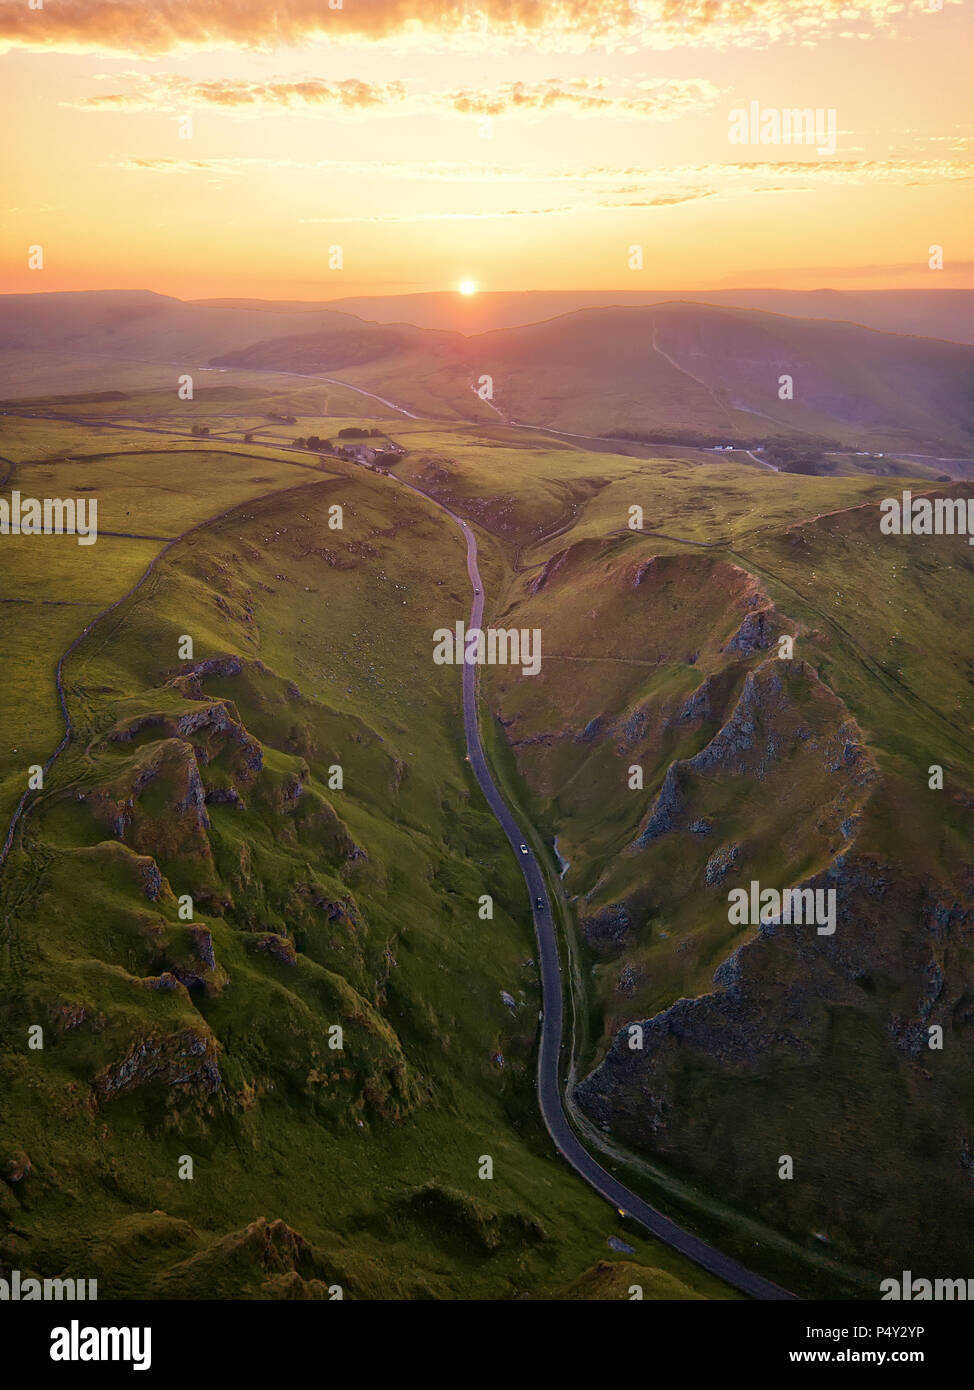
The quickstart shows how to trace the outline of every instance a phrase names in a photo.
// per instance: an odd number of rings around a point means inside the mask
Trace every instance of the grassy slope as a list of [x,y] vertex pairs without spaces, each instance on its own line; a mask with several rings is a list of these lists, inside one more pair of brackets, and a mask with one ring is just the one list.
[[[611,1215],[552,1155],[535,1113],[533,1059],[537,997],[530,926],[511,855],[480,801],[461,754],[458,681],[430,661],[431,629],[467,611],[461,542],[445,521],[389,483],[356,474],[346,482],[312,482],[298,495],[255,502],[171,550],[142,590],[94,630],[67,664],[68,699],[78,734],[29,819],[4,881],[3,1160],[26,1149],[33,1172],[0,1196],[8,1222],[3,1258],[26,1270],[85,1269],[108,1295],[316,1292],[338,1279],[352,1297],[564,1294],[604,1252]],[[186,742],[154,724],[122,743],[111,737],[147,715],[170,721],[216,701],[263,749],[263,769],[254,782],[240,761],[245,734],[196,736],[206,788],[240,787],[246,810],[211,803],[208,830],[176,806],[186,788]],[[183,1087],[154,1082],[132,1049],[194,1039],[219,1066],[223,1085],[212,1093],[192,1066]],[[646,1287],[723,1296],[724,1291],[651,1243],[638,1241]],[[168,683],[181,669],[175,639],[193,633],[196,660],[231,651],[264,665],[209,677],[187,695]],[[196,896],[195,922],[211,934],[216,966],[202,968],[168,889],[147,898],[143,875],[152,854],[173,890]],[[96,464],[105,513],[131,511],[140,462],[121,462],[117,497],[108,460]],[[146,490],[138,514],[160,506],[170,525],[193,519],[189,476],[181,492]],[[323,1030],[339,1019],[346,1025],[347,1067],[335,1069]],[[136,810],[121,849],[107,821],[130,798]],[[271,932],[299,948],[293,967],[261,946]],[[303,890],[308,884],[341,910],[323,923]],[[48,1033],[42,1053],[24,1049],[26,1027],[40,1020]],[[495,894],[495,921],[479,923],[474,906],[481,891]],[[326,507],[338,498],[346,508],[344,533],[328,531]],[[343,792],[329,790],[326,771],[336,759],[346,768]],[[189,1152],[197,1163],[193,1182],[176,1179],[177,1158]],[[476,1180],[481,1153],[495,1158],[494,1183]],[[146,988],[176,970],[197,985]],[[73,589],[87,593],[92,574],[72,563]],[[136,1057],[134,1087],[121,1084],[120,1060]],[[32,693],[50,689],[40,670],[24,678]],[[300,813],[289,810],[296,782],[305,784]],[[215,463],[201,491],[222,490]],[[261,1219],[282,1219],[311,1246]],[[502,988],[519,1000],[514,1014],[500,1000]],[[179,455],[167,460],[164,481],[172,484]],[[364,847],[369,859],[349,858],[349,842]]]
[[[863,980],[811,1041],[808,1065],[796,1075],[783,1058],[748,1082],[698,1050],[619,1094],[618,1132],[741,1200],[770,1221],[809,1240],[812,1222],[827,1227],[848,1259],[896,1263],[903,1240],[931,1255],[952,1229],[943,1211],[964,1199],[959,1155],[971,1123],[963,1044],[971,964],[961,943],[926,948],[931,903],[967,902],[964,870],[972,764],[970,662],[971,559],[963,539],[893,541],[879,535],[877,510],[861,504],[884,494],[875,481],[782,479],[733,469],[702,497],[692,471],[673,461],[601,490],[568,536],[536,548],[531,558],[576,544],[534,598],[527,592],[538,571],[514,583],[502,622],[542,628],[547,669],[531,683],[498,669],[487,673],[488,703],[502,715],[528,787],[530,813],[572,864],[565,883],[582,917],[621,900],[632,920],[620,947],[592,932],[585,963],[597,1005],[592,1038],[606,1043],[623,1021],[653,1015],[682,995],[707,994],[714,969],[749,932],[734,934],[726,921],[726,888],[739,879],[788,884],[824,868],[852,832],[856,859],[895,875],[885,917],[855,895],[846,946]],[[768,737],[793,752],[777,773],[751,765],[746,775],[689,784],[687,817],[709,818],[717,835],[663,835],[634,857],[622,853],[644,826],[668,765],[704,747],[733,709],[745,670],[767,659],[767,645],[743,663],[720,651],[743,618],[730,565],[754,574],[777,615],[775,630],[798,631],[797,654],[823,684],[797,670],[781,711],[766,713]],[[801,762],[784,714],[796,711],[824,749],[849,714],[882,779],[860,820],[856,790],[826,770],[830,759]],[[803,1154],[805,1182],[760,1187],[751,1129],[738,1121],[749,1110],[763,1134],[773,1135],[787,1116],[803,1116],[802,1134],[768,1144]],[[955,1034],[944,1058],[931,1054],[937,1085],[917,1093],[917,1066],[883,1030],[914,1027],[910,1019],[951,1017]],[[785,945],[762,984],[772,1014],[787,978],[797,992],[836,991],[820,961],[791,961]],[[630,500],[645,505],[647,527],[725,543],[709,552],[629,535],[597,541],[620,524]],[[667,1095],[674,1119],[659,1145],[641,1127],[647,1089]],[[703,871],[715,849],[736,845],[743,853],[731,875],[708,886]],[[714,716],[682,721],[679,712],[709,674]],[[942,970],[948,982],[941,1005],[930,1015],[922,982]],[[634,761],[645,767],[646,792],[629,791],[626,771]],[[927,790],[927,765],[946,766],[946,792]],[[904,1152],[886,1153],[892,1113]],[[924,1183],[953,1195],[923,1200]],[[845,703],[830,714],[828,688]]]
[[[0,638],[8,658],[7,675],[0,698],[0,717],[9,733],[0,755],[0,814],[6,821],[24,789],[29,765],[44,762],[61,738],[63,726],[53,681],[55,664],[84,626],[137,582],[161,547],[158,542],[104,534],[117,531],[170,538],[248,497],[301,481],[305,474],[290,461],[212,452],[182,444],[164,453],[146,451],[147,436],[133,437],[138,447],[126,449],[126,437],[107,431],[95,441],[78,426],[8,419],[2,437],[2,450],[14,466],[2,493],[7,499],[16,487],[24,497],[80,497],[98,500],[98,542],[81,547],[73,536],[6,536],[0,549]],[[96,457],[73,457],[79,446]]]
[[[747,934],[729,933],[719,888],[701,878],[715,841],[660,839],[635,858],[619,854],[643,825],[667,765],[704,747],[741,692],[744,669],[759,667],[767,649],[738,664],[720,653],[744,612],[741,572],[752,573],[781,630],[798,631],[798,652],[824,682],[818,691],[798,672],[787,699],[799,711],[813,692],[810,716],[824,743],[850,715],[884,780],[857,826],[857,852],[909,864],[918,881],[948,883],[963,853],[965,784],[971,767],[969,657],[957,663],[957,632],[969,628],[970,559],[963,543],[879,538],[874,504],[891,489],[881,478],[789,478],[717,460],[643,459],[589,453],[527,432],[398,421],[392,432],[411,452],[396,469],[480,521],[498,538],[481,556],[489,594],[501,596],[512,559],[533,568],[492,604],[494,617],[543,627],[546,672],[532,683],[486,673],[487,702],[509,720],[530,815],[569,858],[568,892],[592,898],[585,913],[622,898],[644,915],[622,958],[585,946],[583,955],[591,983],[591,1059],[602,1057],[615,1026],[709,989],[714,968]],[[418,684],[426,648],[389,660],[408,630],[392,613],[423,590],[428,630],[466,612],[457,538],[391,541],[397,564],[414,552],[421,562],[407,578],[365,551],[354,562],[377,567],[372,585],[323,586],[314,523],[289,510],[284,526],[250,510],[218,534],[225,544],[192,566],[174,610],[161,585],[150,588],[152,638],[110,625],[85,647],[85,678],[75,683],[73,704],[95,728],[119,712],[105,692],[158,690],[161,671],[130,662],[141,651],[170,648],[179,631],[203,629],[209,649],[246,651],[329,707],[327,725],[340,742],[343,719],[364,719],[403,759],[430,756],[431,729],[457,728],[458,705],[429,720],[444,692]],[[843,1247],[850,1208],[880,1201],[907,1230],[932,1221],[899,1190],[872,1183],[858,1146],[882,1103],[910,1142],[894,1181],[945,1180],[941,1158],[916,1148],[956,1145],[927,1103],[901,1099],[910,1075],[885,1053],[869,1010],[852,999],[837,1013],[817,1065],[797,1077],[781,1064],[752,1092],[731,1087],[701,1059],[677,1078],[680,1113],[700,1118],[667,1159],[804,1240],[822,1194],[838,1174],[838,1249],[849,1259],[882,1262],[888,1222],[875,1219],[873,1249]],[[791,882],[829,862],[852,789],[842,789],[831,821],[808,822],[808,812],[834,800],[820,768],[798,762],[771,795],[754,796],[754,775],[706,788],[698,810],[720,821],[720,843],[746,844],[746,877]],[[381,845],[381,864],[421,863],[439,890],[429,846],[474,859],[470,828],[450,799],[423,798],[422,816],[392,833],[400,807],[329,795],[356,843]],[[456,1015],[459,989],[476,995],[481,972],[442,984],[417,1031],[418,1004],[443,941],[415,926],[416,946],[390,946],[406,984],[385,1001],[402,1052],[425,1079],[439,1058],[430,1036]],[[799,1105],[807,1131],[790,1142],[819,1165],[789,1207],[776,1184],[756,1199],[750,1154],[714,1140],[727,1104],[751,1108],[769,1133]],[[582,745],[551,732],[582,729],[600,714],[611,724],[642,710],[648,726],[679,709],[708,674],[715,682],[715,716],[631,747],[600,737]],[[240,833],[228,808],[212,811],[224,864],[237,862],[246,844],[279,898],[266,891],[259,911],[274,931],[288,930],[284,888],[294,868],[279,865],[259,826]],[[909,988],[927,969],[913,952],[917,905],[903,893],[880,1005],[911,1015]],[[206,694],[234,700],[245,725],[265,743],[268,772],[286,780],[300,743],[232,682]],[[433,1126],[435,1151],[453,1154],[440,1173],[443,1188],[480,1195],[463,1182],[456,1116],[442,1126],[425,1103],[404,1122],[412,1135]],[[209,919],[220,963],[254,1002],[268,986],[233,928]],[[369,936],[388,945],[400,913],[402,881],[368,885]],[[465,1225],[490,1247],[492,1221],[438,1192],[412,1200],[434,1222]],[[535,1134],[525,1033],[521,1058],[498,1022],[486,1046],[500,1048],[523,1094],[515,1125]],[[946,764],[949,788],[920,827],[910,813],[931,760]],[[707,551],[625,532],[631,504],[643,505],[646,528],[716,545]],[[80,848],[91,829],[53,808],[44,816],[55,842]],[[469,1032],[462,1043],[487,1091],[499,1078],[483,1055],[484,1037]],[[221,1045],[240,1011],[221,996],[204,1009]],[[955,1051],[939,1084],[962,1114],[965,1070]],[[269,1054],[260,1041],[232,1073],[245,1095]],[[195,1250],[234,1224],[235,1204],[209,1193],[221,1216],[196,1238]],[[481,1105],[450,1074],[449,1103],[477,1126]],[[534,600],[525,595],[545,561],[578,543]],[[453,547],[457,578],[451,588],[426,555]],[[450,893],[476,894],[459,863],[438,875]],[[574,1268],[591,1267],[574,1292],[602,1287],[593,1246]],[[375,1125],[369,1140],[401,1163],[404,1146]],[[330,1233],[293,1223],[324,1243],[356,1223],[351,1204]],[[213,625],[213,591],[228,605],[233,641]],[[646,768],[646,793],[625,789],[625,771],[634,759]],[[292,1207],[260,1206],[256,1184],[245,1216],[292,1214]],[[325,960],[304,924],[291,925],[300,949]],[[962,998],[967,965],[953,954],[951,995]],[[452,766],[460,752],[448,742],[431,753],[438,768]],[[394,530],[397,511],[368,519],[369,533]],[[356,485],[388,501],[392,485],[359,477]],[[636,575],[655,554],[659,579],[634,587]],[[532,1176],[517,1189],[527,1213],[539,1192]],[[359,645],[367,632],[387,659],[377,664]],[[413,1188],[431,1181],[427,1163],[409,1169]],[[847,1078],[848,1056],[860,1056],[861,1087]],[[417,1239],[428,1261],[444,1236]],[[568,1288],[571,1257],[561,1265],[554,1286]],[[363,986],[369,974],[364,957],[349,977]],[[821,693],[831,687],[844,701],[845,716]],[[159,1234],[159,1269],[174,1258]],[[713,898],[712,920],[700,921],[699,904]],[[268,571],[288,577],[264,591]],[[876,944],[866,939],[855,950],[869,958]],[[533,947],[524,923],[522,961]],[[323,436],[343,422],[321,421]],[[388,599],[367,597],[388,584]]]

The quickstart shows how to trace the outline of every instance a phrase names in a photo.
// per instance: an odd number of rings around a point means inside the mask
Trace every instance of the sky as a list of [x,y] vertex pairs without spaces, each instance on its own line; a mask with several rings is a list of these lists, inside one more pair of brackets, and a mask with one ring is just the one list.
[[[325,299],[449,290],[470,279],[482,290],[638,290],[758,287],[862,289],[974,287],[974,107],[969,93],[974,24],[968,3],[817,0],[494,0],[484,5],[445,0],[0,0],[3,206],[0,212],[0,293],[139,287],[184,298]],[[823,140],[761,143],[791,109],[821,112]],[[29,269],[30,248],[40,246],[43,268]]]

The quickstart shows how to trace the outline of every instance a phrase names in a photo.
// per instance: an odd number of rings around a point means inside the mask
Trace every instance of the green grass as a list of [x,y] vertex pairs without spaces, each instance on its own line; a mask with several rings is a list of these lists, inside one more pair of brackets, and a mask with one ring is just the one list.
[[54,680],[56,663],[82,629],[103,607],[117,599],[143,573],[160,546],[146,541],[103,539],[91,546],[78,546],[75,536],[12,536],[0,537],[0,636],[5,678],[0,689],[0,721],[6,734],[0,752],[0,813],[5,823],[27,785],[29,766],[45,763],[65,731]]
[[[13,1118],[3,1142],[30,1153],[36,1171],[17,1197],[3,1194],[38,1270],[92,1260],[107,1293],[265,1296],[341,1282],[357,1297],[627,1297],[635,1260],[653,1297],[728,1293],[650,1240],[628,1259],[607,1252],[612,1215],[554,1156],[538,1119],[533,1084],[538,996],[533,936],[517,868],[464,763],[458,672],[431,664],[432,631],[469,613],[463,544],[455,526],[392,480],[270,448],[9,419],[15,485],[29,496],[97,487],[100,527],[169,535],[235,507],[170,550],[138,592],[96,626],[66,664],[66,690],[77,733],[24,823],[4,880],[3,1079]],[[603,1060],[617,1030],[685,998],[707,1001],[715,968],[754,934],[727,924],[726,889],[737,878],[792,883],[825,870],[850,839],[854,861],[890,882],[886,896],[860,891],[847,945],[853,981],[838,984],[829,957],[781,946],[749,958],[747,987],[769,1041],[737,1067],[696,1036],[615,1097],[611,1141],[630,1181],[746,1262],[812,1293],[856,1292],[854,1268],[895,1265],[907,1239],[920,1259],[952,1240],[925,1189],[967,1210],[951,1160],[974,1106],[964,1064],[966,947],[928,948],[930,911],[964,903],[972,756],[971,553],[962,540],[880,537],[876,505],[891,484],[872,475],[805,479],[677,450],[650,458],[598,452],[491,422],[454,427],[400,419],[383,425],[410,452],[394,470],[478,523],[490,621],[543,629],[542,675],[483,672],[484,733],[508,796],[572,864],[562,883],[576,920],[623,901],[633,924],[621,948],[575,939],[581,1073]],[[91,615],[125,592],[159,545],[103,538],[96,546],[7,544],[7,594],[32,603],[0,605],[12,658],[4,708],[14,753],[0,790],[15,803],[29,762],[45,760],[61,737],[52,666]],[[762,705],[750,757],[682,777],[685,817],[710,820],[712,834],[666,833],[633,853],[668,767],[705,749],[773,648],[736,656],[726,645],[753,606],[768,608],[769,633],[795,632],[797,661]],[[267,426],[281,441],[369,422],[357,403],[298,383],[275,397],[266,381],[248,400],[230,386],[194,403],[194,417],[242,433],[275,407],[300,415],[295,426]],[[81,1100],[141,1043],[162,1050],[187,1033],[220,1065],[220,1092],[149,1081],[94,1109]],[[930,1059],[923,1085],[889,1042],[891,1020],[915,1020],[932,959],[946,976],[953,1050]],[[211,934],[217,967],[201,969],[172,895],[144,896],[149,856]],[[105,412],[180,427],[172,400],[150,391]],[[186,685],[181,635],[193,635],[195,661],[238,653],[244,667]],[[208,804],[204,829],[188,799],[187,737],[206,788],[241,800]],[[646,1088],[665,1096],[672,1120],[656,1140],[640,1124]],[[861,741],[876,778],[861,786],[839,768],[847,740]],[[230,726],[180,735],[174,725],[187,710],[224,709]],[[630,505],[643,506],[645,530],[713,544],[710,550],[628,531]],[[709,857],[732,845],[740,851],[728,878],[707,883]],[[25,1027],[41,1018],[51,1032],[44,1054],[24,1051]],[[773,1164],[785,1150],[799,1157],[800,1181],[778,1184]],[[144,986],[167,971],[198,976],[192,991]],[[685,721],[680,712],[709,678],[709,710]],[[349,1055],[337,1066],[326,1030],[346,1026]],[[926,790],[930,762],[946,766],[946,792]],[[198,1159],[192,1184],[174,1176],[181,1153]],[[247,772],[248,738],[262,747],[260,775]],[[799,1065],[780,1040],[796,1033],[806,1050]],[[482,1153],[496,1161],[492,1184],[475,1176]],[[482,892],[494,896],[494,921],[476,917]],[[645,770],[641,794],[625,785],[633,762]],[[257,1224],[280,1218],[307,1243]],[[344,530],[328,528],[333,503],[344,507]],[[255,1255],[273,1240],[272,1274]]]
[[[953,1260],[965,1258],[943,1214],[969,1202],[951,1157],[974,1113],[964,1060],[966,949],[942,955],[930,912],[941,922],[970,902],[965,870],[974,747],[970,676],[971,560],[964,538],[888,538],[879,533],[877,507],[861,505],[886,494],[889,484],[873,479],[783,479],[735,468],[694,471],[674,459],[598,492],[568,535],[535,546],[530,558],[560,557],[536,595],[530,592],[542,571],[511,581],[499,621],[543,630],[542,674],[528,682],[499,667],[485,673],[485,696],[514,752],[528,816],[572,864],[564,881],[577,920],[622,902],[631,921],[621,943],[582,944],[582,1072],[600,1061],[619,1028],[657,1015],[681,998],[699,1000],[677,1047],[664,1042],[645,1067],[610,1085],[606,1110],[615,1139],[711,1195],[718,1192],[814,1252],[821,1231],[845,1264],[897,1269],[904,1258],[935,1260],[948,1242]],[[785,941],[748,956],[741,1012],[729,1026],[712,1006],[714,969],[755,933],[728,925],[726,892],[737,881],[790,885],[825,871],[841,854],[851,862],[850,917],[835,939],[840,967],[828,948],[803,951]],[[734,711],[746,672],[775,654],[774,640],[745,660],[725,648],[747,612],[745,575],[756,579],[759,605],[772,603],[772,632],[795,631],[797,667],[785,666],[784,699],[764,702],[749,754],[683,777],[678,828],[637,848],[667,768],[704,748]],[[890,1044],[891,1033],[928,1016],[923,983],[941,968],[948,983],[935,1015],[955,1031],[943,1058],[931,1054],[929,1088],[915,1089],[911,1061]],[[613,534],[630,500],[646,507],[646,528],[721,542],[706,551],[651,537]],[[861,788],[842,771],[844,742],[861,743],[878,772]],[[778,1151],[799,1153],[806,1175],[793,1188],[769,1180]],[[739,856],[723,880],[708,884],[704,873],[714,850],[733,847]],[[710,715],[681,719],[687,698],[710,678]],[[643,1121],[646,1095],[663,1096],[669,1120],[658,1134]],[[790,1255],[780,1264],[768,1249],[766,1266],[802,1284]],[[944,764],[946,791],[926,787],[930,763]],[[645,791],[626,785],[631,764],[643,767]],[[750,1246],[726,1231],[723,1240],[746,1257]],[[856,875],[874,876],[882,887],[855,889]],[[708,822],[710,832],[688,833],[690,821]],[[759,1151],[754,1136],[781,1134]],[[782,1041],[795,1038],[801,1066]]]
[[[0,538],[0,637],[6,660],[6,678],[0,698],[0,721],[8,732],[0,757],[0,814],[8,818],[26,786],[28,766],[45,762],[64,732],[54,681],[56,663],[85,625],[138,581],[167,539],[248,498],[301,482],[309,473],[292,463],[200,448],[150,452],[141,451],[116,453],[117,439],[110,433],[101,442],[107,452],[85,462],[20,462],[2,492],[7,500],[15,486],[24,497],[79,497],[98,502],[98,541],[81,547],[74,536],[8,536]],[[5,439],[4,448],[28,460],[34,450],[21,446],[36,428],[48,445],[48,422],[20,422],[16,439]],[[113,532],[161,537],[159,541],[127,539]]]
[[[432,630],[467,612],[469,599],[460,534],[440,513],[390,482],[349,468],[340,479],[292,470],[299,490],[251,501],[170,549],[141,588],[95,627],[66,664],[66,692],[77,733],[27,817],[5,873],[0,1067],[5,1098],[2,1147],[30,1154],[32,1175],[1,1199],[22,1233],[2,1247],[24,1269],[85,1268],[103,1296],[275,1296],[296,1276],[306,1290],[337,1279],[350,1297],[585,1297],[577,1281],[599,1261],[612,1265],[613,1213],[556,1158],[538,1119],[533,1080],[538,994],[531,924],[516,865],[463,760],[458,672],[432,665]],[[204,475],[196,497],[165,488],[185,465],[174,454],[164,468],[144,457],[93,461],[106,515],[163,513],[171,526],[244,496],[255,467],[251,457]],[[24,567],[22,585],[39,596],[50,579],[103,606],[126,587],[112,556],[149,543],[101,541],[46,574]],[[728,1291],[652,1241],[637,1239],[635,1262],[649,1292],[726,1297]],[[210,1092],[190,1062],[190,1084],[174,1084],[168,1049],[178,1035],[195,1039],[220,1066],[221,1088]],[[185,799],[189,737],[207,789],[238,789],[244,807],[211,803],[205,832]],[[181,687],[177,639],[192,634],[195,661],[237,652],[246,665]],[[216,969],[201,966],[174,894],[195,896],[194,922],[211,933]],[[161,1059],[159,1079],[127,1088],[118,1066],[140,1046]],[[287,1235],[272,1270],[262,1258],[261,1218],[283,1220],[308,1246]],[[173,723],[188,712],[225,709],[231,722],[178,737]],[[49,657],[19,668],[20,696],[50,690]],[[150,989],[142,982],[189,971],[197,985]],[[295,966],[267,951],[270,932],[296,947]],[[47,1032],[42,1053],[25,1049],[26,1028],[39,1019]],[[154,859],[166,879],[160,895],[147,897],[145,874]],[[487,540],[483,572],[498,578],[502,552]],[[132,816],[119,846],[112,819],[128,804]],[[327,1028],[345,1027],[345,1052],[330,1052]],[[341,501],[345,530],[328,530],[328,507]],[[251,739],[262,746],[261,772],[247,772]],[[482,892],[495,900],[493,921],[476,916]],[[196,1161],[191,1183],[176,1176],[182,1154]],[[494,1158],[493,1181],[476,1177],[481,1154]],[[341,763],[344,789],[328,788],[329,767]]]

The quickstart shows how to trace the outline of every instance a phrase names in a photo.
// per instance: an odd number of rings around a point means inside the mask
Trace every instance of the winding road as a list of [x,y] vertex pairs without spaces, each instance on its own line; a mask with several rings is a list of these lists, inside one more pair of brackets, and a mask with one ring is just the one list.
[[[645,1228],[647,1232],[742,1293],[761,1300],[793,1300],[796,1296],[758,1275],[664,1216],[604,1169],[585,1148],[568,1121],[561,1092],[560,1061],[564,1029],[564,1002],[555,923],[543,871],[494,781],[485,756],[479,729],[477,693],[477,665],[462,666],[462,693],[465,739],[471,766],[489,807],[504,831],[518,860],[530,898],[539,953],[543,1006],[537,1080],[540,1109],[547,1130],[561,1156],[596,1192]],[[485,599],[479,568],[476,536],[468,523],[430,494],[398,478],[397,482],[432,502],[459,526],[467,545],[467,571],[474,591],[468,628],[482,628]],[[521,846],[528,845],[528,854],[522,853]]]

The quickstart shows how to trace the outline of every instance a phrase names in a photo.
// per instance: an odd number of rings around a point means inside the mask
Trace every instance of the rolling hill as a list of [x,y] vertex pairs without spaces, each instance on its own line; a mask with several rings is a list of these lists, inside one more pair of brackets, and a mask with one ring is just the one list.
[[390,296],[350,296],[322,302],[213,299],[197,301],[207,307],[243,307],[273,313],[315,313],[325,309],[350,314],[381,323],[408,323],[424,328],[457,331],[471,335],[536,323],[580,310],[601,307],[644,307],[677,301],[763,311],[793,317],[842,321],[883,331],[938,338],[968,344],[974,343],[974,290],[893,290],[848,292],[829,289],[802,291],[757,288],[728,290],[510,291],[481,291],[468,298],[449,291]]
[[[500,666],[486,673],[487,699],[529,817],[559,852],[566,909],[579,934],[575,979],[583,1010],[575,1098],[597,1135],[728,1198],[807,1245],[891,1271],[917,1266],[971,1268],[965,1227],[974,1210],[970,1173],[974,1117],[969,1072],[972,987],[971,770],[971,551],[962,537],[904,538],[891,546],[878,529],[878,507],[848,481],[796,480],[753,474],[751,509],[737,518],[728,506],[734,491],[712,483],[702,524],[693,476],[675,464],[635,473],[617,493],[615,530],[600,499],[590,501],[573,531],[531,551],[537,562],[512,581],[499,624],[542,630],[546,654],[537,682],[519,681]],[[838,923],[833,935],[781,922],[740,927],[728,915],[728,890],[751,881],[835,891]],[[618,528],[627,501],[640,501],[666,536],[710,536],[706,549]],[[779,1181],[779,1156],[794,1158],[795,1181]],[[944,789],[930,789],[931,764],[944,767]],[[603,526],[586,534],[584,515],[597,507]],[[779,658],[781,634],[794,637],[794,655]],[[790,519],[774,519],[791,488]]]
[[[21,379],[33,369],[49,391],[61,356],[71,358],[71,382],[78,383],[78,351],[84,351],[90,385],[124,388],[130,376],[142,385],[149,366],[157,384],[197,369],[339,379],[424,417],[511,422],[597,436],[635,430],[657,438],[682,432],[692,444],[777,438],[814,439],[826,446],[966,458],[974,456],[974,346],[875,331],[852,324],[681,301],[653,306],[588,308],[545,321],[469,336],[401,324],[378,323],[325,309],[313,312],[185,303],[149,293],[12,296],[0,301],[0,360],[14,364]],[[793,399],[779,399],[784,376],[791,377]]]

